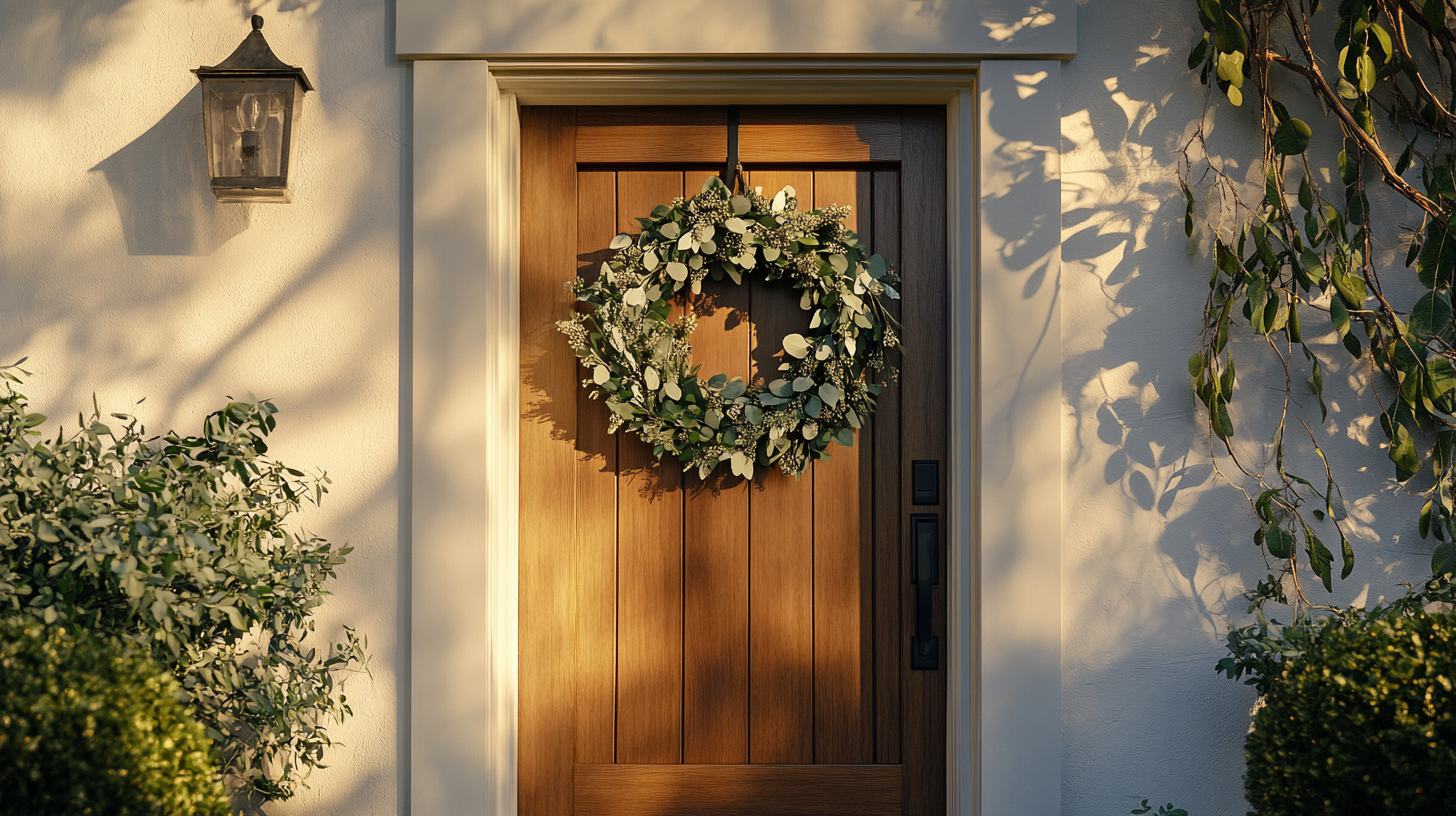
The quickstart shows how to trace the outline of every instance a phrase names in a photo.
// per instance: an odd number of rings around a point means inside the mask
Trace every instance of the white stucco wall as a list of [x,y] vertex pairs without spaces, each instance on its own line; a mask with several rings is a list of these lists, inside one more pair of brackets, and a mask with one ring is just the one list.
[[[319,615],[321,634],[352,624],[369,637],[373,675],[352,677],[345,688],[356,716],[334,733],[342,741],[308,790],[270,814],[391,814],[397,812],[397,739],[400,470],[400,260],[402,117],[409,70],[393,58],[390,3],[322,0],[6,0],[0,4],[0,312],[0,355],[7,362],[29,355],[29,393],[38,409],[70,424],[95,394],[104,410],[124,410],[145,396],[137,412],[152,429],[192,429],[228,395],[248,391],[274,399],[282,411],[271,451],[297,468],[325,468],[333,479],[332,494],[300,520],[307,528],[356,548]],[[294,203],[286,205],[217,205],[208,189],[203,159],[200,93],[189,69],[222,61],[243,38],[253,12],[266,16],[265,35],[281,59],[304,66],[319,90],[307,95]]]
[[939,54],[1064,55],[1072,53],[1076,7],[1071,0],[740,0],[731,4],[708,0],[680,0],[674,3],[646,3],[632,0],[494,0],[485,14],[479,4],[460,0],[397,0],[400,7],[397,48],[404,55],[505,54],[557,55],[568,54],[854,54],[865,53],[931,55]]
[[[409,337],[410,221],[410,70],[395,59],[393,5],[385,0],[0,0],[0,327],[3,363],[27,355],[36,408],[60,419],[87,408],[94,392],[104,409],[122,410],[145,396],[137,411],[153,427],[192,428],[227,395],[248,391],[273,398],[283,410],[273,449],[285,462],[330,471],[334,493],[303,520],[311,529],[357,548],[320,615],[325,631],[350,623],[369,635],[373,674],[348,681],[355,714],[311,789],[271,814],[400,814],[408,796],[398,699],[409,699],[401,674],[408,554],[402,547],[410,401],[400,336]],[[1242,814],[1241,749],[1252,693],[1212,672],[1228,625],[1244,620],[1241,593],[1265,574],[1240,497],[1213,479],[1186,373],[1205,287],[1207,243],[1184,239],[1173,161],[1199,111],[1203,88],[1182,68],[1197,26],[1192,3],[1095,0],[1077,10],[1076,57],[1060,71],[1063,211],[1060,291],[1062,360],[1062,813],[1125,814],[1142,796],[1176,802],[1198,816]],[[307,95],[294,203],[284,206],[218,206],[207,191],[201,152],[200,100],[190,68],[222,60],[241,39],[253,12],[267,16],[265,34],[282,59],[305,66],[320,91]],[[1349,357],[1326,342],[1321,351],[1332,418],[1319,432],[1334,462],[1371,467],[1346,489],[1359,565],[1336,592],[1343,601],[1397,593],[1396,580],[1420,576],[1430,552],[1407,522],[1418,500],[1389,487],[1378,426],[1354,407]],[[1252,134],[1224,106],[1214,144],[1245,149]]]

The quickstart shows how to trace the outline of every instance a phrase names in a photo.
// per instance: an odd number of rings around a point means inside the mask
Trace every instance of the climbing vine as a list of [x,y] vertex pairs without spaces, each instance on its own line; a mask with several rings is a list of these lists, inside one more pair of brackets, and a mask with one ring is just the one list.
[[[1418,521],[1420,535],[1435,540],[1429,591],[1447,585],[1456,564],[1456,335],[1451,298],[1456,258],[1456,37],[1451,27],[1456,10],[1447,0],[1347,0],[1322,5],[1319,0],[1195,0],[1204,33],[1187,60],[1207,88],[1204,115],[1183,147],[1180,178],[1186,202],[1185,231],[1193,237],[1201,198],[1212,237],[1212,262],[1199,351],[1188,360],[1193,390],[1205,407],[1209,446],[1222,476],[1241,487],[1259,521],[1253,535],[1275,572],[1250,595],[1256,601],[1289,602],[1298,613],[1324,606],[1311,596],[1309,574],[1330,591],[1335,574],[1347,578],[1357,558],[1348,540],[1340,481],[1312,427],[1290,409],[1306,389],[1328,422],[1322,365],[1309,340],[1333,332],[1373,385],[1365,391],[1386,438],[1394,479],[1413,490],[1424,458],[1434,476]],[[1254,347],[1282,376],[1282,399],[1273,428],[1256,432],[1273,440],[1270,464],[1247,462],[1233,445],[1237,432],[1230,409],[1240,382],[1230,335],[1247,331],[1258,341]],[[1264,186],[1255,200],[1234,167],[1211,156],[1206,141],[1214,110],[1232,105],[1218,115],[1251,118],[1262,127],[1262,150],[1254,167]],[[1397,213],[1372,212],[1371,199],[1382,188],[1408,204]],[[1297,464],[1285,452],[1291,433],[1307,439],[1315,455]],[[1399,241],[1405,266],[1377,262],[1374,246]],[[1324,114],[1304,121],[1285,105]],[[1310,156],[1329,142],[1331,156]],[[1316,126],[1334,138],[1316,139]],[[1335,173],[1316,172],[1327,162]]]

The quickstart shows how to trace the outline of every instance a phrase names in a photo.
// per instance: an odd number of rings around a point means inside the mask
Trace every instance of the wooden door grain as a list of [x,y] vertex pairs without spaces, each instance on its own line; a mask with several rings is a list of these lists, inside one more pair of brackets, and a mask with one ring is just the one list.
[[[617,521],[619,533],[618,594],[618,712],[616,761],[626,763],[677,763],[682,761],[682,560],[683,504],[681,468],[672,459],[656,460],[649,446],[630,433],[620,435]],[[617,173],[617,231],[639,233],[632,214],[648,212],[657,204],[682,194],[682,171],[645,171]]]
[[[684,762],[690,764],[740,764],[749,762],[749,561],[750,483],[721,470],[702,482],[694,473],[686,475],[684,546]],[[705,371],[750,379],[750,288],[707,279],[701,296],[689,298],[699,326],[693,337],[694,359]],[[696,190],[704,171],[689,173],[684,183],[688,193]]]
[[[873,759],[871,612],[869,588],[869,553],[872,500],[868,503],[860,484],[872,475],[864,465],[869,433],[857,433],[856,448],[833,447],[830,460],[813,463],[814,494],[813,523],[815,763],[870,763]],[[837,205],[854,207],[845,225],[859,231],[858,214],[866,209],[873,189],[869,171],[815,171],[812,203],[815,208]],[[862,237],[873,246],[868,229]]]
[[[835,446],[798,479],[760,467],[751,481],[720,472],[703,481],[626,432],[608,435],[605,405],[580,386],[584,375],[553,325],[573,307],[562,285],[574,275],[598,275],[613,234],[639,232],[635,217],[698,190],[725,146],[723,108],[524,108],[522,114],[522,293],[520,803],[521,816],[745,814],[944,814],[945,671],[910,671],[908,645],[914,618],[907,559],[910,459],[944,459],[946,435],[944,109],[816,107],[742,109],[745,180],[770,196],[785,184],[795,187],[801,207],[851,206],[847,224],[900,271],[906,354],[899,384],[888,387],[853,447]],[[802,330],[806,315],[789,285],[748,277],[743,285],[706,281],[702,293],[675,301],[674,313],[697,315],[692,354],[703,378],[718,373],[765,381],[777,378],[783,335]],[[944,644],[944,602],[936,595],[936,630]],[[947,507],[914,507],[946,515]]]
[[[560,782],[570,778],[575,738],[575,663],[577,592],[572,558],[562,558],[561,540],[573,535],[571,515],[564,521],[549,499],[560,495],[560,486],[572,483],[577,459],[573,443],[561,435],[576,432],[576,365],[570,350],[554,337],[554,324],[572,305],[562,285],[575,274],[576,218],[523,218],[521,242],[522,398],[520,492],[520,647],[519,681],[523,690],[518,705],[520,732],[518,776],[520,813],[561,816],[571,813],[571,791]],[[532,191],[526,211],[574,213],[576,196],[575,111],[569,108],[527,108],[521,113],[522,188]]]

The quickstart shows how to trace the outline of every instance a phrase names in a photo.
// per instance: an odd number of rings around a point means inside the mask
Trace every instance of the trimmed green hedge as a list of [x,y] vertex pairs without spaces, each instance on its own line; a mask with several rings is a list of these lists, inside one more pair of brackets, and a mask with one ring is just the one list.
[[111,641],[13,620],[0,623],[0,816],[183,816],[223,816],[229,808],[218,774],[216,754],[201,725],[190,714],[176,680],[145,656]]
[[1246,743],[1246,796],[1258,816],[1332,816],[1349,814],[1452,813],[1456,805],[1456,614],[1440,613],[1370,618],[1349,623],[1327,622],[1308,639],[1304,653],[1286,661],[1265,695]]

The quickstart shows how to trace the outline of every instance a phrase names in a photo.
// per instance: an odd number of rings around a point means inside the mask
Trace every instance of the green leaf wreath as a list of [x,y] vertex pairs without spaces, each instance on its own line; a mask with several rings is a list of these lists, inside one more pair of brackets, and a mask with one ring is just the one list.
[[[851,208],[839,206],[800,211],[793,187],[786,187],[769,200],[758,189],[734,195],[718,177],[709,177],[698,196],[655,207],[638,236],[616,235],[609,247],[619,252],[602,266],[596,281],[574,280],[567,285],[585,308],[557,325],[592,376],[582,382],[594,398],[601,394],[611,411],[609,433],[624,426],[652,446],[657,457],[669,452],[704,479],[724,460],[735,474],[751,479],[756,465],[775,465],[786,474],[800,476],[812,458],[829,459],[829,444],[854,445],[854,431],[872,414],[883,385],[875,380],[895,378],[885,352],[901,346],[884,298],[898,299],[898,278],[880,255],[867,256],[858,236],[843,223]],[[700,380],[688,341],[697,324],[691,309],[671,320],[671,298],[686,289],[698,295],[704,277],[741,283],[745,274],[785,281],[801,292],[800,307],[810,314],[806,333],[784,336],[781,377],[767,384],[716,374]]]

